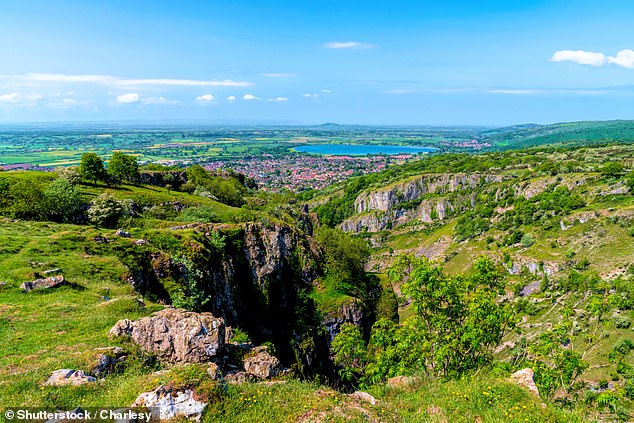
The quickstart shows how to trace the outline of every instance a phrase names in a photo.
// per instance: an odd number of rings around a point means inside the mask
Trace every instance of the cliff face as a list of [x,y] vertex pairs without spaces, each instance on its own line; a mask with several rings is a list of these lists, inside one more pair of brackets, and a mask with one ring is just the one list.
[[359,327],[365,330],[364,319],[368,316],[365,316],[362,305],[359,300],[351,298],[350,301],[339,306],[336,311],[327,314],[322,322],[323,326],[326,328],[328,345],[330,346],[336,335],[340,332],[341,328],[344,324],[351,324]]
[[[417,220],[428,223],[438,220],[443,220],[449,215],[475,207],[476,196],[473,190],[484,185],[503,181],[504,177],[500,175],[473,173],[469,174],[458,173],[456,174],[426,174],[385,188],[361,193],[354,202],[354,207],[357,214],[347,219],[340,225],[341,229],[347,232],[358,233],[364,230],[375,232],[390,229],[394,226]],[[421,201],[416,205],[416,201]]]
[[[306,294],[312,289],[312,284],[320,271],[310,264],[318,262],[310,235],[298,229],[280,224],[247,223],[243,226],[228,228],[206,226],[197,228],[189,242],[184,246],[186,261],[160,253],[148,254],[147,263],[131,274],[130,282],[140,291],[171,302],[178,296],[185,280],[189,286],[187,295],[204,297],[200,311],[208,311],[224,320],[228,325],[246,330],[255,343],[271,341],[277,345],[280,358],[291,366],[295,362],[301,370],[324,373],[324,368],[329,366],[326,337],[312,302]],[[223,245],[218,245],[216,230],[224,237]]]
[[360,194],[355,201],[354,206],[356,212],[361,213],[373,210],[387,211],[391,209],[396,208],[402,203],[418,199],[427,194],[443,194],[475,188],[480,185],[502,181],[503,177],[500,175],[473,173],[468,174],[464,173],[457,173],[455,174],[426,174],[391,186],[386,188]]

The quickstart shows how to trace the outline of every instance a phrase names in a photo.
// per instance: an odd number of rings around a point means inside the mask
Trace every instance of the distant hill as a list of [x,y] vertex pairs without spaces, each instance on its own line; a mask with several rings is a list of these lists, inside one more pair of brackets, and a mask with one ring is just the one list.
[[546,125],[527,124],[489,130],[480,133],[480,137],[485,139],[496,149],[513,149],[565,143],[572,145],[586,145],[606,143],[628,143],[634,141],[634,120],[615,120],[613,121],[585,121],[561,123]]

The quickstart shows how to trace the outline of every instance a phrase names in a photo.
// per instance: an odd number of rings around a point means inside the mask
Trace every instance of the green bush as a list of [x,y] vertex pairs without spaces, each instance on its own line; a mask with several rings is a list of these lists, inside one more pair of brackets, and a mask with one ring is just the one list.
[[218,215],[213,209],[206,207],[202,206],[200,207],[189,207],[183,210],[175,219],[179,221],[188,222],[213,223],[221,221]]
[[624,316],[615,316],[613,319],[613,323],[615,328],[620,329],[629,329],[632,323],[630,319]]

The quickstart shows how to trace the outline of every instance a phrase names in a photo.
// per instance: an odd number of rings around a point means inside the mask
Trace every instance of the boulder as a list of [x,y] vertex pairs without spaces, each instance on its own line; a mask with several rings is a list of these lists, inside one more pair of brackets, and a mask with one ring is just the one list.
[[376,405],[377,400],[371,395],[369,393],[361,391],[357,391],[349,395],[349,397],[365,402],[366,402],[372,405]]
[[221,373],[218,365],[214,363],[209,363],[208,367],[207,368],[207,372],[211,379],[216,380],[220,378],[221,377]]
[[160,420],[184,417],[192,419],[199,419],[207,404],[196,400],[194,396],[194,392],[190,389],[178,390],[168,386],[160,386],[153,391],[140,394],[131,406],[132,408],[141,407],[153,409],[153,414],[158,411]]
[[243,371],[236,372],[227,374],[224,378],[225,382],[232,385],[245,383],[248,382],[253,382],[257,379],[255,376]]
[[510,381],[522,387],[527,389],[538,397],[540,397],[539,391],[534,381],[534,371],[530,368],[526,368],[513,373],[510,378]]
[[277,376],[282,370],[281,362],[274,356],[269,353],[268,347],[264,346],[260,346],[253,349],[251,353],[243,360],[243,365],[246,372],[261,379],[265,379]]
[[114,347],[112,348],[101,348],[96,350],[101,351],[105,351],[97,356],[97,362],[90,372],[92,375],[99,376],[103,376],[119,372],[127,357],[124,353],[122,347]]
[[171,362],[201,363],[215,360],[222,351],[225,339],[225,325],[223,319],[214,317],[211,313],[200,313],[190,312],[180,309],[168,308],[158,312],[151,316],[132,321],[127,319],[118,321],[110,331],[109,336],[114,337],[123,337],[140,346],[143,350],[155,354],[163,360]]
[[54,276],[42,279],[38,279],[30,282],[25,282],[19,287],[27,292],[36,289],[43,289],[56,287],[64,283],[64,275],[57,275],[59,276]]
[[121,237],[126,238],[130,238],[131,236],[130,232],[125,231],[121,229],[118,229],[115,233],[115,235]]
[[45,384],[49,386],[65,386],[69,385],[76,386],[82,385],[88,383],[93,383],[97,381],[94,377],[86,375],[83,371],[79,370],[67,369],[60,369],[54,371],[49,377]]
[[387,386],[394,388],[406,388],[416,384],[419,380],[418,378],[409,376],[397,376],[391,378],[387,380]]

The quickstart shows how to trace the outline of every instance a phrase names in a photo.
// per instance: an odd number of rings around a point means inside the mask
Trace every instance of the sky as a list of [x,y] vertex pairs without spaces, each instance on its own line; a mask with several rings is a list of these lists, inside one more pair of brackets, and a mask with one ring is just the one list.
[[0,122],[97,121],[190,121],[216,123],[309,124],[326,123],[382,125],[501,125],[588,120],[634,119],[634,3],[627,1],[548,0],[420,1],[271,0],[267,1],[222,0],[181,2],[153,0],[66,1],[0,0]]

